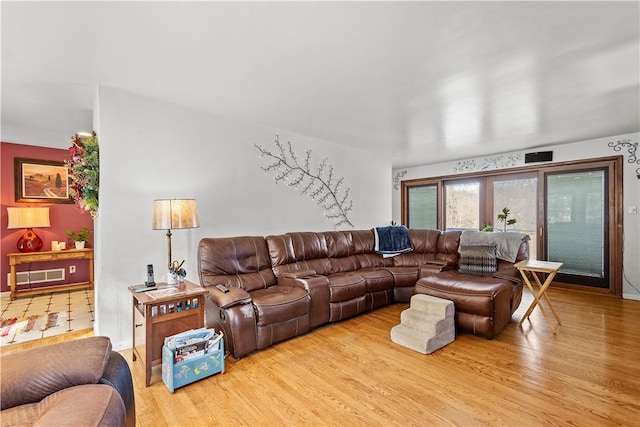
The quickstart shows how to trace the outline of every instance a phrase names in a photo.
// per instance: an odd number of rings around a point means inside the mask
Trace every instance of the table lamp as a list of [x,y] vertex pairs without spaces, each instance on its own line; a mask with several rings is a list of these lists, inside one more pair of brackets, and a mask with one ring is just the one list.
[[50,227],[49,211],[49,207],[36,208],[34,207],[7,207],[8,215],[8,229],[27,228],[26,232],[20,238],[17,242],[17,247],[20,252],[36,252],[42,249],[43,245],[43,241],[33,230],[33,228]]
[[152,230],[167,230],[166,234],[168,243],[168,267],[171,268],[172,262],[171,239],[172,234],[171,229],[182,229],[195,228],[199,227],[199,218],[195,199],[159,199],[154,201]]

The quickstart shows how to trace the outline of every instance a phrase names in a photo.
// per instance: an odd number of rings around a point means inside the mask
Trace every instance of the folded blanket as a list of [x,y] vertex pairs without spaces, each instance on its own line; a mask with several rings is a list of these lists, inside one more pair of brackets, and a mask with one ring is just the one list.
[[385,227],[378,227],[374,228],[375,242],[375,249],[376,253],[383,254],[384,257],[393,256],[414,250],[409,235],[409,230],[404,226],[387,226]]
[[515,262],[520,245],[523,241],[529,239],[528,234],[517,232],[483,232],[470,230],[466,230],[462,232],[460,239],[460,246],[471,244],[496,244],[496,257],[509,262]]

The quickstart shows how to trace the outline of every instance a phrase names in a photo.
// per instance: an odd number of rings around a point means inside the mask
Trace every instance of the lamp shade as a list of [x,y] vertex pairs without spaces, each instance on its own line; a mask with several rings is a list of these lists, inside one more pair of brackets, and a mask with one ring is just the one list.
[[50,227],[49,211],[49,207],[7,207],[8,215],[8,229],[27,228],[35,228]]
[[183,229],[199,227],[199,220],[197,207],[195,199],[162,199],[158,200],[154,200],[152,230],[162,229],[166,230],[175,229]]

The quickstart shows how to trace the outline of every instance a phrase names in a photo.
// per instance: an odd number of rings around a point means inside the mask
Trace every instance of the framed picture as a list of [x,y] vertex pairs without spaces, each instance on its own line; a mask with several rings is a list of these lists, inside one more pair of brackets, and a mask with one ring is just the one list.
[[36,202],[51,203],[73,203],[69,189],[69,182],[67,166],[61,161],[40,160],[21,158],[14,158],[15,184],[15,201],[32,203]]

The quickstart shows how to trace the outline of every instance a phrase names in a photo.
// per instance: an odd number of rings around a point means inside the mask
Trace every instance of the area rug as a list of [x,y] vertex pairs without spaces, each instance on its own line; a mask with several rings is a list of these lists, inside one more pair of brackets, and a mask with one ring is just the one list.
[[[43,331],[61,326],[63,326],[65,321],[67,320],[67,312],[51,312],[51,313],[40,315],[34,315],[22,318],[0,319],[0,337],[12,337],[27,333],[34,331]],[[64,328],[61,333],[65,332]]]

